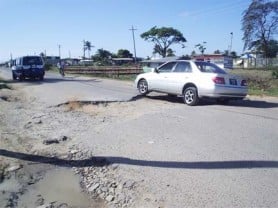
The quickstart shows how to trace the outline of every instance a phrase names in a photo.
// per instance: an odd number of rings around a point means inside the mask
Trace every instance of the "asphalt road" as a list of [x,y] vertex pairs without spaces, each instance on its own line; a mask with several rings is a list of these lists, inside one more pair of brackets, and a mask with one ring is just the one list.
[[46,104],[51,106],[56,105],[70,101],[74,101],[79,100],[83,101],[100,100],[106,101],[107,100],[111,101],[116,100],[127,100],[131,98],[136,92],[133,87],[133,83],[121,81],[115,82],[108,79],[102,79],[83,77],[77,77],[73,75],[68,75],[64,77],[56,73],[46,72],[44,81],[39,81],[37,80],[33,81],[28,79],[22,82],[18,80],[15,81],[11,80],[11,70],[8,68],[1,68],[0,72],[0,76],[11,81],[15,87],[20,88],[25,91],[31,96]]
[[[258,98],[250,97],[243,101],[233,102],[229,105],[223,106],[210,101],[203,101],[199,106],[191,107],[184,105],[180,99],[170,99],[166,96],[158,94],[152,94],[148,97],[134,102],[144,102],[144,106],[129,112],[137,116],[130,116],[109,124],[104,128],[91,130],[90,137],[84,137],[80,144],[93,149],[101,157],[107,157],[114,163],[119,164],[122,168],[118,173],[128,175],[136,181],[141,181],[145,188],[145,200],[154,201],[163,207],[278,207],[278,98]],[[137,95],[131,82],[118,81],[95,78],[67,77],[63,78],[55,74],[47,74],[44,81],[31,81],[12,83],[25,91],[29,91],[34,98],[47,105],[56,105],[72,100],[128,100]],[[1,69],[0,76],[8,78],[12,76],[6,70]]]

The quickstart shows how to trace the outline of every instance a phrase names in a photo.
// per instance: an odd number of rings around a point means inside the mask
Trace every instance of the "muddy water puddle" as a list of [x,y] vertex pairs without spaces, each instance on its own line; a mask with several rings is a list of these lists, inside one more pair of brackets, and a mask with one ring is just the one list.
[[18,204],[20,208],[21,207],[26,207],[30,208],[30,205],[34,205],[34,207],[44,204],[49,204],[54,202],[57,204],[62,204],[64,203],[71,207],[85,208],[92,207],[102,207],[93,203],[86,194],[82,192],[79,182],[79,177],[73,173],[73,171],[67,168],[60,168],[58,169],[51,170],[46,173],[43,179],[42,179],[32,186],[22,197]]

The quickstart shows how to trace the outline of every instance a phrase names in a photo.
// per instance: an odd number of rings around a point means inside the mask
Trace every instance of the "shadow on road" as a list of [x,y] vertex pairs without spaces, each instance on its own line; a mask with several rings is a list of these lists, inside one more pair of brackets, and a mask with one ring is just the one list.
[[241,161],[203,161],[189,162],[167,161],[152,161],[132,159],[124,157],[110,157],[112,156],[104,157],[98,157],[98,156],[82,160],[71,160],[61,159],[54,157],[41,156],[15,152],[7,150],[0,149],[0,156],[3,156],[33,162],[49,164],[54,165],[65,167],[86,167],[91,166],[100,167],[113,164],[119,164],[140,166],[149,167],[167,168],[184,169],[240,169],[263,168],[278,168],[278,161],[243,160]]
[[[269,102],[261,100],[232,100],[227,104],[225,106],[241,107],[258,108],[278,108],[278,101],[277,103],[273,102]],[[149,95],[145,97],[152,100],[158,100],[165,101],[173,103],[177,103],[184,104],[183,101],[182,97],[175,96],[159,95]],[[199,103],[198,102],[198,106],[204,106],[215,105],[219,105],[215,100],[211,99],[201,99]]]
[[37,79],[26,79],[21,81],[19,80],[6,80],[5,83],[10,84],[19,84],[35,85],[50,84],[60,82],[80,82],[84,83],[97,82],[103,82],[99,79],[94,78],[86,79],[80,79],[72,77],[63,77],[59,78],[46,78],[43,80],[42,81]]

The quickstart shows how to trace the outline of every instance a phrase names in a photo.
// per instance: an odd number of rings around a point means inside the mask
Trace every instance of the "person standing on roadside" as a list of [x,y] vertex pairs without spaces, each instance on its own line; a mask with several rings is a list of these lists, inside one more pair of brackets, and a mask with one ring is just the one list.
[[59,73],[64,77],[65,76],[64,71],[65,64],[64,61],[59,61],[57,64],[58,70],[59,68]]

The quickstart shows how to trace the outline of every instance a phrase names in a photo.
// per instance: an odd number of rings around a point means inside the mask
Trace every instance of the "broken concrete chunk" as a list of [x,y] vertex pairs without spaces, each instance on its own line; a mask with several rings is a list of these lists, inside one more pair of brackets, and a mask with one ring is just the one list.
[[17,170],[23,167],[21,166],[23,165],[17,164],[19,165],[10,166],[12,167],[7,168],[7,172],[12,172]]

